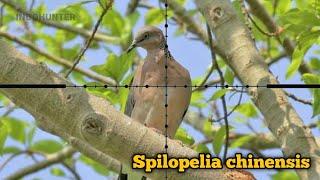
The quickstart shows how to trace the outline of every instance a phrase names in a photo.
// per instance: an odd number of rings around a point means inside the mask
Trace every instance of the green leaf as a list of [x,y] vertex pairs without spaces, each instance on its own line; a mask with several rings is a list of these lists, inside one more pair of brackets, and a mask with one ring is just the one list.
[[272,180],[298,180],[300,179],[294,171],[282,171],[277,173],[273,175],[272,176]]
[[200,144],[198,145],[193,149],[199,153],[210,153],[210,151],[208,147],[204,144]]
[[203,125],[203,131],[205,135],[210,136],[212,135],[212,123],[209,121],[205,121]]
[[[40,5],[32,9],[34,10],[32,12],[39,14],[43,14],[47,12],[47,8],[44,2],[41,2]],[[35,27],[37,30],[41,30],[44,26],[44,24],[34,21],[35,25]]]
[[31,128],[27,134],[27,142],[29,145],[32,144],[32,143],[36,129],[36,127],[34,126],[32,127]]
[[287,70],[286,76],[286,80],[287,79],[291,77],[296,73],[299,68],[304,57],[310,47],[316,42],[320,35],[320,31],[310,32],[311,31],[306,31],[302,33],[301,34],[298,38],[298,42],[296,47],[293,53],[292,57],[292,61]]
[[45,48],[48,49],[46,50],[53,54],[60,54],[61,51],[60,51],[59,47],[61,47],[61,43],[58,42],[55,38],[55,37],[49,35],[44,33],[40,33],[36,35],[44,41]]
[[109,172],[104,166],[97,162],[83,155],[81,155],[79,159],[80,159],[80,161],[89,166],[96,172],[100,174],[105,176],[109,174]]
[[[165,19],[164,15],[164,11],[159,8],[153,8],[151,9],[146,13],[145,18],[145,24],[150,25],[158,25],[164,21]],[[170,9],[168,12],[168,18],[172,17],[173,15],[173,13]]]
[[190,145],[194,144],[195,141],[194,140],[192,136],[188,135],[188,134],[185,129],[181,128],[178,128],[178,129],[175,135],[175,139],[182,141],[185,144]]
[[55,153],[63,148],[63,146],[60,142],[50,139],[46,139],[44,140],[40,140],[36,142],[32,145],[30,149],[35,151],[40,152],[47,154]]
[[277,15],[278,13],[279,15],[284,13],[288,11],[291,7],[291,0],[280,0],[282,1],[278,1],[278,5],[276,11]]
[[[320,89],[312,89],[313,95],[313,115],[312,115],[313,117],[319,114],[320,114]],[[312,74],[306,73],[308,74],[303,74],[303,78],[302,76],[303,81],[307,84],[320,84],[320,77],[318,75]]]
[[11,118],[5,117],[7,118],[2,118],[5,120],[3,121],[7,126],[10,137],[17,141],[22,142],[20,143],[25,143],[26,137],[25,129],[26,129],[27,124],[23,121],[17,119]]
[[238,138],[231,143],[230,148],[236,148],[240,147],[245,144],[251,141],[253,137],[251,135],[248,135]]
[[292,57],[292,61],[287,70],[286,75],[286,79],[289,79],[290,78],[296,73],[300,66],[303,59],[304,55],[306,52],[298,49],[296,48],[293,53]]
[[222,145],[223,146],[226,133],[226,129],[224,125],[222,126],[221,126],[214,136],[213,141],[213,147],[214,153],[218,156],[220,153],[222,149]]
[[[111,35],[120,37],[122,33],[125,26],[125,21],[124,19],[118,11],[114,9],[109,9],[107,13],[103,19],[102,24],[104,26],[111,31]],[[102,10],[100,7],[97,14],[101,14]]]
[[244,104],[240,104],[236,109],[236,111],[242,114],[247,117],[253,118],[258,116],[258,113],[255,107],[252,103],[242,103]]
[[65,175],[64,171],[62,169],[55,167],[53,168],[51,168],[50,173],[55,176],[64,177]]
[[8,130],[7,126],[0,121],[0,154],[1,156],[3,152],[3,148],[8,135]]
[[130,24],[131,28],[135,26],[139,19],[140,15],[138,12],[135,12],[133,13],[126,17],[126,18]]
[[310,28],[314,26],[318,26],[320,25],[320,21],[319,20],[315,15],[316,14],[308,10],[292,9],[281,16],[280,17],[280,22],[283,24],[291,24],[305,26],[306,28]]
[[320,69],[320,59],[316,58],[312,58],[309,63],[310,67],[315,70],[319,71]]
[[[76,57],[79,52],[80,48],[80,45],[78,44],[74,45],[73,47],[69,48],[63,48],[63,51],[60,52],[63,54],[61,54],[63,58],[70,60],[72,60]],[[91,46],[90,48],[92,48]]]
[[[71,33],[65,30],[58,29],[57,31],[56,29],[55,36],[56,40],[61,43],[67,43],[65,42],[70,41],[76,38],[78,36],[74,33]],[[78,43],[77,46],[79,46]]]
[[125,53],[120,56],[119,57],[112,53],[109,55],[105,64],[93,66],[89,69],[91,69],[96,72],[105,76],[110,77],[114,79],[118,82],[121,82],[125,76],[132,64],[134,56],[134,53]]
[[5,154],[14,154],[19,152],[22,150],[18,147],[12,146],[6,146],[5,148],[4,146],[2,153]]
[[226,68],[226,70],[224,76],[225,81],[229,84],[227,85],[233,85],[234,79],[234,75],[231,69],[230,68]]
[[226,92],[230,91],[227,89],[221,89],[217,91],[213,94],[213,96],[208,100],[210,101],[214,101],[220,98],[226,94]]
[[199,108],[203,108],[207,106],[207,103],[205,103],[204,98],[204,96],[202,92],[200,91],[196,91],[192,93],[191,99],[191,103],[190,103],[191,105]]
[[89,29],[92,27],[93,23],[92,15],[89,12],[89,11],[80,4],[75,4],[71,5],[65,5],[54,11],[57,13],[66,14],[71,14],[75,16],[75,19],[70,18],[69,20],[64,20],[68,23],[70,23],[77,27],[82,28]]

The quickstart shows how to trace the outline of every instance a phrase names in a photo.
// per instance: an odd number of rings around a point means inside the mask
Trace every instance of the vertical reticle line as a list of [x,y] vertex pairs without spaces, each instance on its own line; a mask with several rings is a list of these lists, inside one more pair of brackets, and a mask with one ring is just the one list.
[[[169,1],[165,0],[165,49],[164,47],[165,53],[165,151],[167,154],[168,150],[168,113],[168,57],[169,53],[168,46],[168,25],[168,2]],[[168,173],[166,168],[165,175],[165,179],[168,179]]]

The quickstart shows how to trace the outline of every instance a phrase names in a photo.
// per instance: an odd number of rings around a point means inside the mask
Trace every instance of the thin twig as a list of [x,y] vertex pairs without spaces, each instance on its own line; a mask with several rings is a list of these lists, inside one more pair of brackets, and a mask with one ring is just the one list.
[[18,152],[14,154],[12,154],[7,160],[6,159],[2,165],[0,165],[0,173],[6,165],[16,157],[23,154],[27,154],[30,152],[28,151],[21,151],[19,152]]
[[131,0],[128,5],[126,12],[126,15],[130,15],[131,14],[135,11],[139,4],[140,0]]
[[212,63],[208,72],[205,77],[197,88],[193,89],[192,92],[198,91],[200,87],[203,87],[206,83],[209,78],[213,72],[214,68],[215,69],[214,65],[214,61],[216,60],[212,59]]
[[273,0],[273,9],[272,16],[275,17],[277,9],[279,2],[278,4],[279,0]]
[[110,0],[108,5],[106,7],[102,12],[98,20],[95,25],[92,33],[89,39],[86,40],[85,44],[78,55],[77,56],[74,60],[74,63],[70,70],[66,73],[65,77],[66,79],[75,68],[86,51],[89,47],[101,23],[103,19],[103,18],[108,11],[112,6],[113,2],[113,0]]
[[38,171],[45,168],[57,163],[58,163],[72,156],[76,151],[75,149],[70,146],[68,146],[56,153],[51,155],[45,160],[39,162],[30,166],[25,167],[21,169],[10,175],[6,178],[4,179],[19,179],[25,176]]
[[266,62],[268,65],[269,66],[277,62],[281,59],[287,57],[287,54],[284,52],[283,52],[278,55],[272,58],[270,58],[266,59]]
[[257,29],[258,31],[267,36],[270,37],[278,36],[278,35],[282,32],[278,31],[272,33],[264,31],[260,26],[259,28],[259,26],[254,20],[251,16],[252,15],[248,14],[248,17],[253,24]]
[[2,117],[6,117],[10,115],[17,107],[13,104],[9,106],[8,106],[7,110],[3,113]]
[[[228,115],[226,102],[225,98],[224,94],[221,98],[222,102],[224,115],[224,119],[226,130],[225,146],[224,150],[223,159],[224,163],[226,160],[228,150],[229,138],[229,125],[228,118],[227,113]],[[217,70],[220,78],[221,80],[221,86],[224,87],[225,81],[223,74],[220,68],[216,59],[216,56],[214,51],[212,47],[212,37],[211,30],[208,24],[209,23],[206,23],[208,38],[211,55],[212,56],[211,58],[213,59]]]
[[[243,95],[243,93],[246,91],[243,91],[244,87],[242,87],[242,90],[240,92],[240,96],[238,102],[233,108],[230,112],[227,113],[227,117],[229,117],[237,108],[241,103]],[[214,122],[219,122],[225,118],[223,117],[215,120],[212,119],[211,121]]]
[[298,97],[293,94],[290,93],[286,91],[284,91],[287,96],[294,100],[303,104],[310,105],[312,106],[312,102],[309,100],[302,99]]
[[33,8],[35,3],[35,0],[32,0],[30,6],[29,7],[29,11],[32,11]]
[[73,174],[75,180],[81,180],[81,178],[75,169],[69,166],[67,163],[63,162],[61,164]]
[[239,0],[240,2],[241,7],[241,11],[244,16],[245,25],[246,25],[250,33],[251,37],[253,40],[254,41],[255,41],[255,37],[253,33],[252,27],[249,21],[249,13],[246,8],[244,1],[245,0]]

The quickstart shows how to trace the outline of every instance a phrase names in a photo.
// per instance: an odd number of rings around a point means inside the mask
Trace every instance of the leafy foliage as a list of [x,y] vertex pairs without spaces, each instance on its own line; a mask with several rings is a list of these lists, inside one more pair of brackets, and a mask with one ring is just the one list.
[[81,162],[89,166],[90,167],[96,172],[102,175],[107,175],[109,174],[108,170],[105,169],[104,166],[103,166],[90,158],[87,157],[83,155],[81,155],[79,159]]
[[280,20],[281,24],[285,27],[285,29],[289,34],[295,38],[297,42],[297,46],[294,51],[292,57],[292,62],[288,68],[286,78],[292,77],[297,71],[305,55],[310,48],[313,44],[318,43],[318,39],[320,35],[320,29],[318,28],[320,25],[320,21],[316,14],[309,9],[300,9],[296,8],[288,11],[280,16]]
[[188,134],[185,129],[181,128],[178,128],[178,129],[175,135],[175,139],[182,141],[182,143],[189,145],[192,145],[195,141],[192,136],[188,135]]
[[[303,61],[313,70],[314,74],[303,74],[302,79],[306,84],[320,84],[320,67],[319,50],[311,51],[320,45],[320,4],[317,0],[313,1],[307,0],[282,0],[278,2],[276,9],[273,1],[261,1],[269,14],[274,14],[274,19],[278,26],[284,28],[284,32],[279,35],[280,44],[276,37],[267,37],[253,27],[253,33],[261,53],[266,59],[276,57],[284,51],[281,45],[285,37],[292,39],[295,43],[290,66],[286,69],[286,79],[292,78],[297,72]],[[112,78],[120,85],[130,84],[139,54],[133,53],[127,54],[123,52],[129,45],[132,40],[132,33],[138,21],[148,25],[154,25],[158,26],[164,23],[163,7],[155,6],[142,11],[138,10],[127,16],[115,6],[106,15],[98,32],[111,40],[103,41],[93,41],[88,51],[107,53],[105,61],[99,65],[89,58],[85,58],[90,65],[90,70],[100,75]],[[26,27],[25,22],[16,20],[16,11],[5,5],[0,30],[4,32],[14,32],[14,35],[29,41],[42,48],[50,54],[69,60],[70,63],[79,52],[85,37],[63,29],[49,28],[41,23],[33,21],[29,22],[31,34],[21,27]],[[37,131],[36,126],[22,119],[7,116],[0,118],[0,155],[11,155],[27,150],[45,155],[57,152],[63,148],[62,141],[51,138],[41,139],[35,135]],[[203,135],[207,138],[213,139],[212,148],[204,144],[199,144],[192,148],[201,153],[213,153],[218,156],[223,148],[226,134],[224,125],[218,124],[213,124],[207,120],[214,111],[220,111],[219,107],[209,107],[209,102],[218,100],[223,96],[229,97],[230,92],[226,89],[220,89],[213,92],[207,91],[196,91],[192,94],[190,111],[198,111],[201,120],[205,120],[202,129]],[[76,19],[69,21],[57,22],[87,31],[91,31],[102,10],[96,1],[88,2],[81,1],[59,7],[49,13],[67,13],[76,15]],[[123,88],[112,89],[100,88],[86,88],[88,92],[106,99],[118,109],[124,111],[126,101],[129,89]],[[177,19],[171,27],[171,18],[168,25],[174,30],[174,35],[180,38],[184,35],[189,39],[190,26],[177,17],[170,7],[167,17]],[[259,118],[259,113],[252,102],[246,101],[236,108],[236,112],[241,114],[240,118],[244,123],[250,118]],[[81,154],[78,159],[66,160],[73,164],[79,161],[92,168],[95,172],[104,176],[112,175],[102,165]],[[218,56],[218,63],[222,70],[226,84],[231,85],[238,83],[233,70]],[[29,55],[35,59],[49,65],[54,71],[63,73],[67,68],[55,63],[33,51],[28,51]],[[198,137],[188,133],[185,129],[179,128],[175,136],[176,139],[190,146],[194,145]],[[73,72],[71,80],[78,84],[96,85],[103,86],[104,84],[90,80],[86,75],[78,72]],[[238,138],[231,140],[230,148],[239,148],[250,143],[254,137],[250,134],[241,134]],[[197,9],[188,9],[187,0],[175,0],[180,5],[186,8],[186,14],[194,19],[199,25],[205,22],[202,17],[198,17],[199,13]],[[313,117],[320,115],[320,90],[312,88],[313,105]],[[289,171],[282,171],[272,175],[272,179],[298,179],[296,173]],[[36,4],[31,12],[41,14],[48,13],[50,8],[43,1]],[[50,173],[55,176],[62,177],[67,176],[63,169],[58,166],[50,168]],[[234,6],[242,21],[246,21],[242,11],[240,1],[233,1]],[[0,106],[8,106],[11,102],[0,93]],[[28,9],[29,4],[24,0],[13,0],[22,7]],[[252,15],[257,25],[263,29],[267,29],[262,21]],[[204,77],[193,78],[193,84],[199,84]],[[216,69],[209,80],[214,76],[216,79]],[[101,0],[102,4],[106,4],[106,0]],[[197,36],[192,33],[192,38]],[[93,5],[87,7],[87,3]],[[18,25],[19,29],[13,29]],[[9,144],[10,140],[15,143]],[[234,119],[230,118],[232,124]]]
[[[319,114],[320,114],[320,89],[312,89],[313,97],[314,98],[313,101],[313,116],[315,116]],[[312,74],[304,74],[303,76],[303,80],[307,83],[305,84],[320,84],[320,77],[316,75]]]

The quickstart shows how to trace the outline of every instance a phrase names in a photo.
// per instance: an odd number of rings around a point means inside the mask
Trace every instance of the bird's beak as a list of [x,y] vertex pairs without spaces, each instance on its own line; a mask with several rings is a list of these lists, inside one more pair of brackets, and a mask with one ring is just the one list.
[[127,54],[128,53],[133,50],[133,49],[137,47],[136,44],[136,42],[134,40],[133,42],[129,47],[127,50]]

